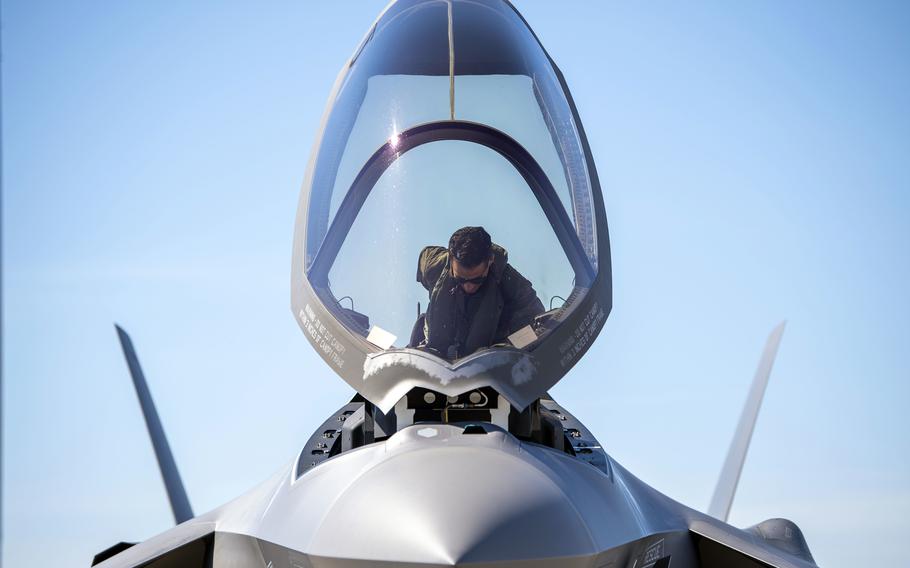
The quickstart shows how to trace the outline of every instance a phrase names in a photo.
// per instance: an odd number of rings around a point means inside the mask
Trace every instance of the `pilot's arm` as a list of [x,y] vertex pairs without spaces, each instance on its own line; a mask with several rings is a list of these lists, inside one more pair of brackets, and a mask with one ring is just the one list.
[[544,312],[544,306],[534,290],[532,283],[511,266],[507,264],[503,272],[501,283],[502,290],[505,301],[500,328],[501,340],[510,334],[533,322],[534,317]]
[[419,256],[417,272],[416,278],[428,292],[432,292],[434,287],[446,265],[448,258],[448,252],[445,247],[435,246],[428,246],[423,248]]

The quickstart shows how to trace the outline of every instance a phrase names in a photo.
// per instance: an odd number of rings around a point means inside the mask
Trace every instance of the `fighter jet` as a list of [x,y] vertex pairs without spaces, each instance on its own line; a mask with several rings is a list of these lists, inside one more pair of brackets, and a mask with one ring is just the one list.
[[[120,544],[96,556],[98,566],[320,568],[459,566],[509,568],[549,566],[599,568],[759,567],[802,568],[816,566],[798,526],[777,518],[740,530],[725,523],[783,327],[770,336],[708,514],[686,507],[644,484],[610,457],[592,433],[547,393],[588,351],[612,310],[610,246],[605,210],[594,161],[564,77],[519,12],[504,0],[397,0],[379,16],[340,73],[332,91],[300,194],[292,258],[291,309],[304,335],[326,364],[358,393],[319,427],[295,458],[275,476],[234,501],[198,517],[192,513],[129,336],[118,329],[178,525],[140,544]],[[477,277],[458,275],[459,257],[449,242],[456,228],[483,227],[498,251]],[[518,276],[532,288],[540,307],[524,321],[501,321],[512,299],[504,280]],[[493,309],[496,331],[477,341],[474,326]],[[422,269],[426,249],[440,259],[432,278]]]

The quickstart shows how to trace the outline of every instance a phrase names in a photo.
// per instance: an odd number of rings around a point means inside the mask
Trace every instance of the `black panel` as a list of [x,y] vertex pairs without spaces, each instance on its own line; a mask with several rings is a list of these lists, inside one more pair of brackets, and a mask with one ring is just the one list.
[[[413,423],[437,422],[449,423],[464,422],[491,422],[492,418],[491,410],[497,407],[499,394],[493,389],[489,387],[483,387],[458,395],[451,400],[445,395],[429,389],[417,387],[409,391],[406,396],[407,402],[407,408],[414,410]],[[482,397],[482,401],[475,403],[470,400],[472,396],[479,393]]]
[[181,546],[162,555],[153,560],[139,565],[140,568],[211,568],[213,563],[214,533]]
[[414,423],[421,423],[434,422],[436,423],[443,422],[443,414],[442,410],[436,409],[419,408],[415,410],[413,420]]
[[727,546],[700,535],[693,535],[696,543],[699,559],[699,565],[704,568],[773,568],[775,567],[747,556]]
[[490,410],[467,408],[463,409],[455,408],[447,408],[443,417],[444,421],[448,423],[473,422],[491,422],[492,418]]
[[[334,413],[313,433],[300,453],[295,468],[295,480],[311,469],[319,465],[328,459],[346,451],[387,438],[396,428],[396,419],[393,412],[388,415],[384,414],[360,395],[355,395],[352,400]],[[352,427],[344,427],[351,421],[355,422]]]
[[311,436],[298,457],[296,468],[295,479],[299,477],[308,470],[320,464],[331,456],[337,455],[341,451],[342,429],[344,422],[361,407],[363,402],[351,402],[342,407],[328,418]]
[[123,551],[135,546],[136,543],[120,542],[95,555],[92,564],[94,566],[118,554]]

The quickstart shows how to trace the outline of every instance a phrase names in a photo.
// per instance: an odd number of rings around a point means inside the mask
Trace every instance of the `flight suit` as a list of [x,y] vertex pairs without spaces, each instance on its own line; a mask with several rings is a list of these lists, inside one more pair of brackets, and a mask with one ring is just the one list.
[[508,335],[531,323],[535,316],[545,311],[531,283],[509,264],[506,250],[494,244],[492,248],[493,260],[486,280],[474,294],[466,294],[451,274],[448,250],[444,247],[426,246],[419,255],[417,279],[429,292],[430,301],[426,311],[423,346],[450,360],[468,355],[481,348],[505,342]]

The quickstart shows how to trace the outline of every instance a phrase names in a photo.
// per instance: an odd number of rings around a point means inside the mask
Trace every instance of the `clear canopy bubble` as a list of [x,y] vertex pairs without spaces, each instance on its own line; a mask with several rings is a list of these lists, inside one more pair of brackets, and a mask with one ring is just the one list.
[[[397,1],[379,18],[339,77],[324,120],[323,131],[305,183],[295,246],[295,313],[306,314],[302,299],[312,293],[344,330],[341,335],[366,353],[387,350],[424,349],[451,362],[480,351],[510,348],[532,353],[581,306],[599,278],[603,259],[607,264],[607,312],[609,308],[609,262],[605,223],[598,236],[598,223],[603,223],[596,180],[574,109],[557,70],[523,19],[509,4],[500,0]],[[461,298],[461,309],[470,314],[474,285],[491,287],[502,280],[528,282],[501,294],[500,304],[510,304],[515,293],[523,295],[522,317],[502,322],[484,341],[459,340],[457,350],[438,349],[430,338],[438,322],[442,288]],[[454,231],[464,227],[483,227],[494,243],[488,267],[465,279],[447,248]],[[439,247],[439,280],[422,277],[427,247]],[[324,356],[340,368],[343,356],[324,346]],[[317,348],[340,340],[308,333]],[[579,348],[563,341],[563,358],[568,362]],[[306,331],[313,322],[300,320]]]

